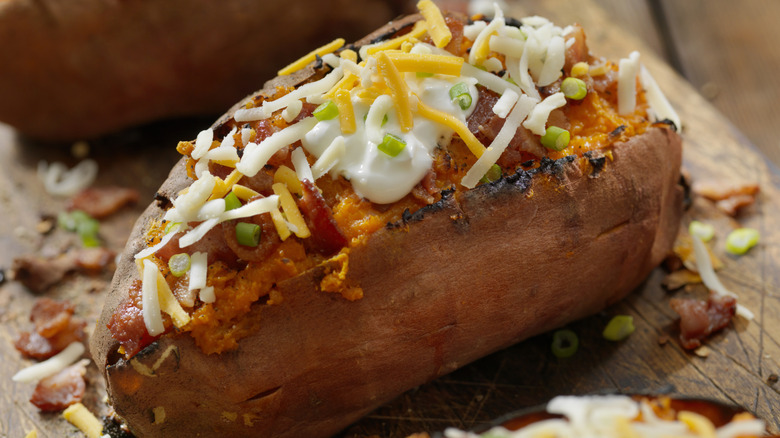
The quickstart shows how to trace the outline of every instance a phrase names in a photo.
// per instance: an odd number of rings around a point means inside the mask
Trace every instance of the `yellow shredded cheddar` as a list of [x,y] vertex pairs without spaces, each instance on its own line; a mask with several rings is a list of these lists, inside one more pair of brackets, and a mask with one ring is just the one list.
[[343,38],[338,38],[333,41],[312,51],[290,64],[278,71],[278,76],[288,75],[303,68],[307,65],[315,60],[317,56],[322,56],[326,54],[334,52],[345,45],[345,41]]
[[409,33],[369,47],[366,49],[366,53],[370,56],[382,51],[399,48],[405,41],[409,41],[412,39],[418,39],[427,32],[426,22],[420,21],[415,24],[413,28]]
[[164,276],[158,270],[157,283],[157,292],[161,310],[171,316],[174,326],[180,329],[190,322],[190,316],[182,307],[179,302],[173,294]]
[[250,188],[239,184],[235,184],[232,188],[232,190],[240,200],[247,201],[252,198],[259,195],[259,193]]
[[289,222],[296,228],[294,232],[297,237],[302,238],[308,238],[311,234],[296,203],[287,187],[282,183],[275,183],[272,187],[275,194],[279,196],[280,203],[284,214]]
[[422,72],[455,76],[459,76],[464,62],[463,58],[452,56],[428,54],[397,53],[388,54],[388,56],[395,66],[400,72]]
[[299,196],[303,195],[303,191],[301,183],[295,171],[289,167],[281,164],[274,175],[274,183],[283,183],[289,191]]
[[452,38],[452,35],[439,8],[430,0],[422,0],[417,3],[418,9],[425,19],[425,21],[429,34],[433,40],[436,47],[441,48],[446,46]]
[[484,153],[485,147],[471,132],[466,125],[452,115],[432,108],[418,101],[417,108],[417,113],[423,117],[447,126],[454,130],[461,138],[473,154],[478,158]]
[[75,426],[85,434],[89,438],[99,438],[102,436],[103,426],[99,419],[82,404],[80,403],[75,403],[64,410],[62,416],[69,422]]
[[342,89],[336,92],[334,100],[339,110],[339,119],[341,132],[344,134],[351,134],[355,132],[356,128],[356,124],[353,107],[350,94],[348,90]]
[[282,214],[278,209],[273,209],[270,213],[273,223],[277,232],[279,236],[282,241],[286,240],[291,234],[291,232]]
[[377,66],[380,73],[385,79],[386,84],[390,88],[393,101],[401,128],[402,132],[409,132],[413,126],[413,117],[409,101],[410,93],[408,86],[401,75],[385,52],[377,54]]

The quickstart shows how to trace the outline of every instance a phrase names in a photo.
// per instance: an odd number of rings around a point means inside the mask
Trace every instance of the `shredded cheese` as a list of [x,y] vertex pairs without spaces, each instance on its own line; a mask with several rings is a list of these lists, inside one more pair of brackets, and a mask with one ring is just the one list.
[[202,158],[209,150],[213,142],[213,130],[209,128],[198,133],[195,143],[195,147],[191,153],[192,159],[198,160]]
[[561,107],[566,104],[566,99],[562,92],[558,92],[549,96],[537,104],[533,109],[529,117],[523,124],[523,126],[535,134],[540,135],[544,135],[546,128],[545,128],[549,115],[553,110]]
[[509,89],[505,91],[494,105],[492,109],[495,114],[502,118],[506,118],[510,111],[513,107],[519,98],[519,95],[515,92]]
[[621,115],[626,115],[634,112],[636,105],[636,82],[639,71],[639,53],[635,51],[630,54],[628,58],[621,59],[619,62],[618,81],[618,113]]
[[95,180],[98,170],[98,164],[93,160],[89,159],[85,159],[69,170],[62,162],[56,162],[49,164],[45,161],[38,162],[37,174],[39,179],[43,182],[46,192],[54,196],[63,196],[61,197],[73,196],[90,185]]
[[348,90],[343,89],[336,91],[334,100],[338,108],[339,114],[340,127],[343,134],[351,134],[355,132],[356,126],[355,116],[350,94]]
[[240,200],[247,201],[254,197],[260,195],[259,193],[248,187],[238,184],[233,186],[232,190],[235,194]]
[[463,58],[458,57],[435,54],[405,53],[393,53],[387,55],[399,72],[420,72],[455,76],[459,76],[464,62]]
[[308,117],[295,124],[273,134],[265,139],[260,144],[252,143],[248,144],[244,150],[244,154],[241,160],[236,166],[236,170],[249,177],[254,177],[274,154],[283,148],[299,140],[316,125],[317,119],[313,117]]
[[156,336],[164,333],[164,327],[161,313],[157,283],[157,278],[159,271],[156,265],[150,259],[143,259],[142,303],[142,313],[145,326],[150,336]]
[[437,47],[441,48],[447,45],[452,38],[452,35],[439,8],[430,0],[422,0],[417,3],[417,7],[425,20],[428,32]]
[[[292,163],[294,167],[297,178],[300,181],[308,180],[314,182],[315,180],[312,173],[309,163],[304,152],[301,148],[297,148],[292,152],[291,157]],[[302,187],[300,192],[302,195]]]
[[461,182],[462,185],[468,188],[473,188],[498,159],[509,144],[523,120],[527,117],[536,103],[535,99],[530,98],[526,95],[522,95],[514,106],[501,129],[483,155],[479,157],[477,161],[467,172]]
[[333,41],[312,51],[278,71],[278,76],[288,75],[303,68],[307,65],[315,60],[317,56],[322,56],[326,54],[334,52],[346,44],[344,38],[338,38]]
[[[220,222],[220,218],[212,218],[202,222],[182,236],[179,240],[179,247],[184,248],[193,244],[201,239],[213,228]],[[235,209],[230,211],[233,212],[240,209]]]
[[62,414],[65,419],[84,433],[87,438],[101,438],[103,431],[103,426],[100,420],[81,403],[75,403],[64,410]]
[[138,252],[134,257],[136,260],[145,258],[155,253],[160,249],[167,245],[170,240],[178,233],[175,232],[169,232],[168,234],[164,235],[162,239],[156,244],[150,247],[148,247]]
[[[284,165],[280,165],[277,169],[274,175],[273,183],[284,183],[291,192],[302,197],[303,191],[301,183],[295,171]],[[313,182],[313,179],[309,180]]]
[[206,283],[208,267],[208,255],[204,252],[195,252],[191,255],[190,280],[189,278],[188,290],[191,291],[206,288]]
[[77,361],[82,356],[85,351],[84,345],[80,342],[73,342],[59,353],[46,360],[27,367],[17,372],[12,378],[12,381],[28,383],[34,382],[56,374]]
[[300,100],[292,100],[288,105],[282,112],[282,117],[286,122],[290,123],[299,115],[302,108],[303,102]]
[[165,278],[158,269],[157,276],[157,292],[161,310],[167,314],[172,318],[173,323],[176,328],[181,328],[190,322],[190,316],[182,307],[179,302],[173,294]]
[[337,161],[343,157],[346,151],[345,141],[343,136],[337,136],[326,149],[323,153],[312,166],[311,170],[315,181],[326,173],[335,165]]
[[432,108],[418,101],[417,108],[417,113],[421,116],[433,121],[440,123],[449,127],[458,134],[473,154],[478,158],[485,152],[485,147],[481,143],[468,128],[465,124],[452,115]]
[[202,302],[207,303],[214,303],[216,300],[215,290],[213,286],[206,286],[201,288],[199,292],[199,298]]
[[276,230],[281,240],[284,241],[291,235],[290,229],[287,225],[287,223],[282,214],[278,209],[275,209],[270,212],[271,217]]
[[[255,216],[261,214],[268,213],[277,207],[279,202],[278,196],[272,195],[266,197],[254,200],[240,207],[225,212],[219,217],[219,222]],[[180,241],[184,239],[184,236]]]
[[386,53],[380,52],[377,56],[377,65],[379,73],[383,76],[387,85],[391,91],[391,95],[394,104],[401,129],[404,132],[409,132],[413,126],[413,117],[409,100],[410,92],[408,86],[399,72]]
[[424,35],[427,31],[426,23],[423,21],[418,21],[410,32],[404,35],[379,43],[371,45],[367,45],[360,48],[360,57],[367,60],[370,56],[382,51],[399,48],[405,42],[418,39]]
[[506,24],[503,16],[503,12],[496,6],[496,14],[492,21],[482,30],[474,41],[473,45],[469,53],[468,63],[472,65],[481,65],[485,60],[490,50],[489,43],[492,36],[501,28]]
[[212,190],[211,196],[210,197],[211,199],[222,198],[228,193],[229,193],[233,185],[235,185],[243,176],[239,170],[235,169],[223,180],[215,176],[215,186]]
[[682,128],[680,118],[648,70],[642,64],[640,67],[640,77],[641,83],[646,92],[647,99],[652,111],[659,120],[670,120],[675,126],[679,133]]
[[300,238],[307,238],[311,236],[311,233],[305,222],[301,213],[295,201],[286,186],[280,183],[275,183],[272,188],[275,194],[279,197],[279,201],[282,208],[283,212],[287,219],[295,228],[294,233]]

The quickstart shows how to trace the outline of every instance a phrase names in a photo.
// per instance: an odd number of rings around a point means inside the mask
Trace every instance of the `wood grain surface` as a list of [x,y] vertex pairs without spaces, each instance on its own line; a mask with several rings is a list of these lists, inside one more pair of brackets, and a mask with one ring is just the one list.
[[[770,104],[780,87],[770,82],[765,95],[745,103],[736,84],[766,80],[760,70],[746,72],[739,58],[728,58],[749,42],[733,28],[707,29],[693,23],[703,17],[745,29],[754,17],[778,6],[759,1],[716,3],[724,8],[706,7],[703,2],[591,0],[550,0],[543,2],[510,2],[511,16],[542,14],[561,24],[579,22],[585,27],[592,51],[616,59],[638,48],[644,62],[678,110],[684,124],[684,167],[694,181],[709,179],[759,183],[762,189],[757,203],[736,218],[725,217],[705,201],[697,199],[687,216],[715,224],[718,233],[713,247],[725,265],[719,274],[725,286],[740,295],[740,302],[757,315],[753,322],[738,318],[725,330],[708,339],[706,358],[683,350],[677,342],[676,315],[667,304],[672,296],[705,296],[704,287],[691,287],[670,294],[661,287],[665,272],[658,268],[631,297],[602,313],[570,325],[580,338],[580,351],[571,359],[557,359],[550,353],[550,334],[542,335],[485,358],[433,382],[411,390],[344,431],[343,437],[373,436],[392,437],[419,431],[436,431],[448,426],[472,428],[518,408],[538,405],[558,394],[585,394],[609,392],[662,393],[710,398],[743,406],[767,419],[771,431],[780,432],[780,396],[775,379],[780,370],[780,301],[780,253],[776,228],[780,210],[780,173],[767,157],[773,149],[767,146],[762,154],[750,141],[773,143],[777,133],[767,120],[756,122],[750,113],[776,118],[776,109]],[[0,268],[6,272],[17,255],[33,253],[53,253],[74,243],[74,237],[60,230],[44,236],[34,229],[41,217],[62,211],[67,201],[46,196],[35,175],[38,160],[76,162],[68,145],[37,144],[19,137],[11,128],[0,126]],[[174,148],[179,139],[192,139],[211,120],[190,120],[182,122],[167,122],[128,131],[91,143],[90,156],[101,164],[97,185],[116,184],[140,189],[143,201],[102,222],[101,234],[109,248],[120,250],[137,215],[143,210],[177,158]],[[29,329],[29,311],[36,296],[16,282],[6,280],[0,287],[0,437],[20,437],[35,428],[42,437],[83,436],[56,414],[40,414],[28,401],[34,385],[14,383],[9,378],[29,361],[23,360],[11,344],[20,331]],[[77,304],[77,313],[94,325],[109,275],[93,277],[71,276],[45,295],[70,299]],[[760,229],[761,243],[743,257],[727,256],[722,252],[726,233],[738,225]],[[638,330],[625,341],[615,343],[604,340],[600,333],[607,321],[616,314],[632,314]],[[96,413],[107,414],[102,385],[93,364],[88,372],[89,391],[84,403]],[[716,84],[718,92],[705,98],[700,92],[706,83]],[[734,110],[728,120],[716,106]],[[748,139],[732,121],[751,134]],[[669,65],[674,66],[694,83],[685,79]],[[767,99],[766,108],[755,102]],[[722,52],[714,52],[713,40]]]

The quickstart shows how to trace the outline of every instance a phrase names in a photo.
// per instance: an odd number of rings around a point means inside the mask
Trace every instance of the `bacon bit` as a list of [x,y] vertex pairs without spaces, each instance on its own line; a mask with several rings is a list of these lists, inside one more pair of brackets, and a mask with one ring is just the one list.
[[570,32],[565,35],[566,40],[574,39],[574,43],[567,47],[565,54],[565,59],[564,70],[570,73],[572,66],[579,62],[590,62],[589,49],[586,40],[586,35],[583,28],[578,24],[573,24],[571,28]]
[[[240,259],[246,261],[261,261],[267,258],[280,244],[281,240],[276,230],[270,214],[266,213],[247,218],[223,222],[221,225],[225,241],[228,246],[235,254]],[[236,225],[240,222],[252,223],[260,226],[260,243],[255,247],[246,246],[239,243],[236,234]]]
[[90,274],[96,274],[111,266],[115,257],[115,252],[102,247],[84,248],[71,249],[67,253],[53,257],[42,257],[34,255],[27,255],[15,258],[12,265],[13,279],[20,282],[33,291],[40,292],[59,282],[70,272],[78,271]]
[[124,350],[125,357],[128,358],[132,357],[145,347],[153,342],[155,338],[148,334],[143,318],[143,314],[140,307],[141,293],[141,281],[134,281],[128,293],[128,298],[119,305],[106,326],[112,334],[113,338],[118,341]]
[[325,201],[321,194],[310,180],[302,180],[303,196],[299,202],[299,207],[306,220],[307,224],[311,231],[312,235],[307,241],[311,241],[315,248],[314,249],[325,255],[335,254],[348,243],[347,239],[339,229],[333,217],[332,211]]
[[435,171],[431,169],[426,174],[420,182],[412,190],[412,195],[416,198],[428,204],[431,204],[435,202],[435,195],[439,193],[440,191],[435,183],[436,179],[436,175]]
[[[195,252],[204,252],[208,254],[208,264],[218,261],[222,261],[231,266],[237,266],[238,259],[225,241],[221,227],[214,227],[205,234],[202,238],[191,245],[184,248],[179,247],[179,240],[184,234],[176,235],[162,248],[157,251],[156,255],[161,259],[166,262],[174,255],[180,253],[186,253],[191,255]],[[195,222],[189,225],[196,226]]]
[[85,361],[80,361],[75,364],[68,367],[56,374],[43,379],[38,383],[31,397],[30,402],[44,412],[60,411],[71,405],[81,401],[86,389],[86,384],[84,378],[86,371]]
[[684,269],[683,269],[669,273],[662,281],[662,286],[667,290],[673,291],[690,284],[698,284],[702,282],[701,278],[697,273]]
[[103,247],[95,247],[91,248],[82,248],[69,251],[69,253],[74,259],[74,261],[79,270],[86,273],[95,274],[99,273],[113,264],[116,256],[115,252]]
[[114,186],[108,186],[97,188],[93,187],[85,189],[73,197],[70,201],[69,210],[82,210],[94,218],[99,219],[107,217],[116,212],[126,205],[137,202],[140,196],[138,191],[134,189]]
[[701,345],[701,341],[709,335],[727,326],[736,312],[736,298],[721,295],[711,292],[707,301],[692,299],[684,299],[672,298],[670,303],[673,310],[680,315],[680,337],[681,345],[686,349],[695,349]]
[[41,360],[47,359],[63,350],[71,343],[77,341],[83,342],[87,338],[84,330],[87,321],[72,316],[75,309],[73,305],[67,302],[53,300],[45,297],[37,299],[31,312],[30,320],[35,324],[36,330],[32,332],[22,332],[15,342],[15,348],[26,357]]
[[740,209],[753,204],[760,189],[757,183],[747,183],[725,182],[717,180],[704,180],[694,182],[692,186],[692,191],[696,194],[715,202],[718,209],[731,216],[736,216]]

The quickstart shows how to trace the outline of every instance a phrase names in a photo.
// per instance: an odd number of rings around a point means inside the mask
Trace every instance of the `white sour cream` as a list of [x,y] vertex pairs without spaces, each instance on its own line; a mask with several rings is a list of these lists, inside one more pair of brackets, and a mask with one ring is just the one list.
[[[319,122],[302,139],[303,147],[318,159],[337,136],[343,135],[345,142],[345,153],[329,171],[332,176],[340,175],[350,181],[356,193],[374,203],[385,204],[400,200],[418,184],[432,167],[434,149],[440,142],[448,142],[454,132],[447,127],[418,116],[413,117],[413,129],[406,133],[402,132],[393,105],[387,105],[387,121],[378,131],[372,133],[363,120],[370,110],[354,93],[352,99],[357,129],[353,134],[342,135],[338,118]],[[432,77],[420,78],[414,73],[406,73],[405,78],[411,92],[418,96],[423,103],[435,109],[453,115],[464,123],[473,110],[477,102],[476,80],[468,77],[455,78],[437,75]],[[473,101],[468,109],[462,110],[457,103],[453,103],[449,96],[449,89],[458,82],[466,82]],[[397,156],[392,157],[378,150],[377,146],[386,133],[396,135],[407,144]],[[374,105],[381,101],[387,97],[379,97]]]

